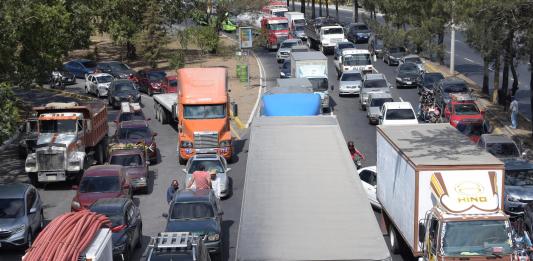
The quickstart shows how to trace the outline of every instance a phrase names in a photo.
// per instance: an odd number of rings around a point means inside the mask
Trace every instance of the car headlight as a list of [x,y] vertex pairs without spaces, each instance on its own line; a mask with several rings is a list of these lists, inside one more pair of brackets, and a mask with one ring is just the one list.
[[398,77],[395,79],[398,81],[402,81],[402,78]]
[[74,209],[80,209],[81,207],[80,203],[78,201],[74,200],[73,200],[71,204],[71,208]]
[[220,239],[220,237],[218,233],[213,233],[215,234],[210,234],[207,236],[207,240],[210,241],[216,241]]
[[226,141],[221,141],[220,143],[220,147],[230,147],[231,145],[231,140],[224,140]]
[[191,148],[193,147],[193,143],[189,141],[181,141],[180,146],[182,148]]
[[10,232],[13,234],[15,234],[25,231],[26,227],[23,223],[22,225],[17,226],[11,229]]
[[507,195],[507,200],[511,202],[519,202],[520,200],[520,198],[510,195]]
[[282,76],[286,76],[284,72],[280,72],[281,77]]

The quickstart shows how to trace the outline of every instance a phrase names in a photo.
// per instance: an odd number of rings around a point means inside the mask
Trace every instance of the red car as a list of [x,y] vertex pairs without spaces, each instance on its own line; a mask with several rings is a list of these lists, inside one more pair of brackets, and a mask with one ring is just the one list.
[[484,117],[484,113],[480,110],[475,102],[475,99],[468,94],[452,94],[450,102],[446,106],[444,112],[444,117],[449,121],[452,126],[457,127],[458,124],[463,121],[470,122],[482,122]]
[[177,78],[176,76],[166,76],[161,86],[162,93],[176,93],[178,85]]
[[71,204],[71,211],[78,211],[83,209],[87,209],[95,202],[99,199],[105,198],[132,197],[132,190],[123,167],[119,165],[99,165],[97,166],[92,166],[86,170],[80,182],[79,186],[75,185],[72,187],[76,192]]
[[144,69],[139,71],[131,77],[131,80],[138,85],[140,91],[144,92],[151,96],[152,94],[157,93],[161,93],[162,91],[161,86],[165,79],[166,74],[163,70],[151,69]]

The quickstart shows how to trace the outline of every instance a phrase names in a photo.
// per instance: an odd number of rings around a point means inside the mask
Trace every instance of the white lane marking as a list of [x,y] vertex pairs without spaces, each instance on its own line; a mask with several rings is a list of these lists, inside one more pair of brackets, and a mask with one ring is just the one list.
[[248,128],[252,121],[255,116],[260,100],[262,93],[263,85],[264,79],[263,81],[264,73],[264,69],[261,59],[256,56],[255,52],[252,52],[253,56],[255,57],[258,64],[260,76],[260,83],[259,87],[258,94],[255,105],[254,106],[248,120],[246,124],[246,128]]
[[465,58],[463,59],[467,61],[475,64],[476,62],[468,58]]

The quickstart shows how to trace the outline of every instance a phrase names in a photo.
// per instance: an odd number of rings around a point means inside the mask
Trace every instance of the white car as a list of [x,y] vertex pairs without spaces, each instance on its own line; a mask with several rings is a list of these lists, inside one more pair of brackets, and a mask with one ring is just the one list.
[[95,74],[90,74],[86,76],[85,88],[85,92],[89,94],[93,94],[98,97],[108,96],[109,87],[114,78],[112,75],[105,73],[97,73]]
[[372,206],[376,207],[377,208],[381,208],[381,204],[378,201],[376,196],[377,174],[376,170],[376,166],[367,166],[369,167],[365,167],[358,170],[358,174],[364,188],[366,190],[367,196]]
[[402,102],[387,102],[382,105],[381,114],[379,121],[379,124],[384,125],[414,125],[418,124],[418,120],[415,112],[412,107],[412,105],[408,102],[400,101]]
[[[207,171],[213,168],[217,171],[216,179],[212,181],[212,189],[214,190],[214,194],[219,198],[226,198],[229,194],[229,179],[227,173],[232,169],[227,167],[227,163],[225,159],[219,155],[215,154],[198,154],[189,159],[186,165],[186,168],[182,170],[186,173],[186,185],[191,179],[193,173],[199,169],[199,167],[203,165],[206,171]],[[195,188],[194,183],[191,188]]]

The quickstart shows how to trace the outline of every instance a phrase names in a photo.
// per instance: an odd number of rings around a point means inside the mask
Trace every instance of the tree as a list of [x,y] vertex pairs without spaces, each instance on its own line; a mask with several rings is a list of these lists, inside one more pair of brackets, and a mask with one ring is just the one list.
[[313,20],[314,19],[316,18],[315,9],[315,0],[311,0],[312,16],[311,14]]
[[148,0],[147,8],[144,13],[143,26],[142,25],[143,30],[139,34],[137,42],[142,49],[143,55],[152,68],[157,67],[157,62],[161,55],[161,51],[169,41],[165,27],[165,20],[162,11],[162,6],[159,0]]
[[18,109],[16,105],[16,98],[14,94],[11,89],[10,85],[6,83],[0,83],[0,109],[2,112],[0,115],[0,143],[1,143],[10,137],[16,130],[18,122]]
[[358,0],[353,0],[353,22],[358,22],[359,18],[358,11]]

